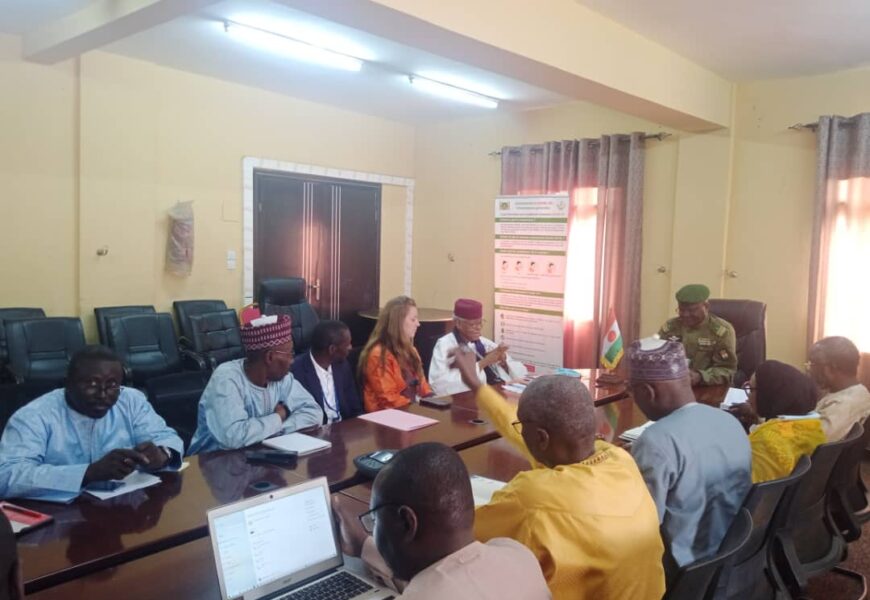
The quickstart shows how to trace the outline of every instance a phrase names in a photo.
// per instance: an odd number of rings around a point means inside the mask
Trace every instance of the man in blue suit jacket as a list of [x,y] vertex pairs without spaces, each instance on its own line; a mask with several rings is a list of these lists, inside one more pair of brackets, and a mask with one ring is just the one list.
[[327,320],[318,322],[313,332],[310,352],[296,358],[291,367],[292,374],[313,397],[323,410],[323,424],[329,423],[357,416],[363,412],[363,408],[350,365],[347,360],[352,344],[349,328],[342,321]]

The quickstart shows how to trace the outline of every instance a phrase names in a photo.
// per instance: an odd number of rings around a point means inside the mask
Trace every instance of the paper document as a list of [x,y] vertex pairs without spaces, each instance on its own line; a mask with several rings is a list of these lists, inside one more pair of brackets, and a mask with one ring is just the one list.
[[361,415],[358,418],[403,431],[411,431],[437,424],[438,420],[395,409],[387,409]]
[[637,440],[647,428],[651,426],[655,421],[647,421],[647,422],[639,426],[625,431],[619,435],[619,438],[625,441],[629,442],[633,442]]
[[330,448],[332,442],[300,433],[291,433],[288,434],[264,440],[263,444],[271,448],[283,451],[288,451],[295,452],[300,456],[302,456]]
[[154,475],[139,471],[135,471],[122,480],[122,485],[111,491],[98,491],[85,488],[86,492],[102,500],[109,499],[129,493],[133,491],[149,487],[153,485],[161,483],[161,479]]
[[493,494],[504,487],[507,483],[500,481],[476,475],[471,475],[470,477],[475,507],[484,505],[489,503]]
[[724,399],[720,404],[720,408],[727,409],[737,404],[742,404],[748,402],[748,394],[741,388],[735,388],[731,387],[728,390]]

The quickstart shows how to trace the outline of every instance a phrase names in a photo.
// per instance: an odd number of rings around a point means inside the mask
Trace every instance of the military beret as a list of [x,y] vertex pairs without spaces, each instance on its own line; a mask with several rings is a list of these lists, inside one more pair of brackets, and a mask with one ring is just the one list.
[[677,302],[684,303],[692,304],[706,301],[710,295],[710,290],[706,285],[700,284],[690,284],[684,286],[677,291],[675,295]]

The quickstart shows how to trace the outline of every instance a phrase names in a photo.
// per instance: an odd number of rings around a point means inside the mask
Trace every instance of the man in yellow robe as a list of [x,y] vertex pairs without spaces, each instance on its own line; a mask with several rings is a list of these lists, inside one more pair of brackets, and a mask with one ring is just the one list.
[[660,599],[664,592],[663,551],[656,508],[639,471],[629,453],[595,438],[595,410],[588,390],[578,379],[562,376],[544,376],[533,381],[521,395],[518,408],[510,404],[492,388],[479,382],[474,355],[459,348],[454,355],[454,365],[462,374],[463,382],[476,392],[477,404],[502,435],[522,450],[535,468],[517,475],[486,504],[475,511],[475,538],[484,542],[496,537],[510,537],[526,545],[536,556],[555,600]]

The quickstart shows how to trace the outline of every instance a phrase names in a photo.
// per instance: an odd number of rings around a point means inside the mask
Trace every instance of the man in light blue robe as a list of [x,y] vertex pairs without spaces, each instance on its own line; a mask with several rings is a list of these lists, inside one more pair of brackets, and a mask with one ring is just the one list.
[[20,409],[11,417],[0,440],[0,498],[20,497],[61,502],[71,502],[86,486],[110,480],[122,479],[137,469],[148,471],[179,468],[184,451],[182,440],[152,408],[143,394],[137,390],[120,386],[123,376],[122,364],[114,352],[102,346],[88,346],[74,355],[69,365],[66,388],[54,390],[34,400]]
[[696,403],[684,348],[679,342],[648,338],[633,343],[628,350],[631,391],[636,403],[648,418],[655,421],[633,445],[632,452],[657,508],[666,544],[676,564],[682,566],[715,554],[751,487],[751,452],[748,439],[740,423],[724,410]]
[[281,432],[292,432],[302,428],[321,424],[323,411],[311,395],[289,372],[294,358],[290,318],[283,314],[279,317],[264,317],[242,327],[241,335],[247,358],[222,363],[214,372],[200,399],[198,411],[198,425],[189,449],[191,455],[223,449],[234,449],[252,445]]

